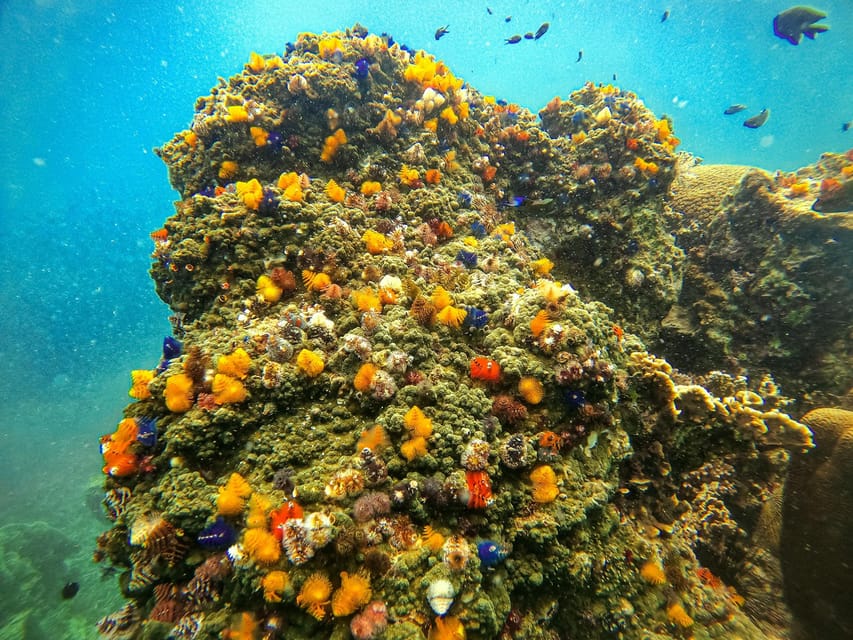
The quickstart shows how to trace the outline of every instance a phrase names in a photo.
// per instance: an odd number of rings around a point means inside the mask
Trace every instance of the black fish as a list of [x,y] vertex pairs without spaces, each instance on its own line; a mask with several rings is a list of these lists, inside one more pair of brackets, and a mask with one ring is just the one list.
[[778,37],[786,40],[793,45],[798,45],[801,41],[803,35],[813,40],[817,33],[824,32],[829,29],[829,25],[822,24],[818,25],[814,23],[825,18],[827,14],[808,6],[795,6],[780,13],[774,18],[773,23],[774,34]]
[[505,22],[508,23],[512,20],[512,16],[510,15],[509,15],[505,17]]
[[521,41],[522,40],[522,36],[516,34],[511,37],[507,39],[505,39],[505,44],[515,44]]
[[724,115],[731,115],[743,111],[748,107],[746,105],[738,103],[739,104],[734,104],[730,106],[724,111]]
[[493,15],[493,10],[490,8],[488,7],[486,8],[489,15]]
[[578,55],[576,62],[577,63],[578,63],[582,60],[583,56],[583,50],[579,50]]
[[613,72],[612,79],[614,82],[617,81],[617,74]]
[[670,12],[668,9],[664,11],[660,20],[661,23],[665,22],[669,17],[670,16]]
[[67,600],[72,598],[78,593],[80,586],[78,582],[67,582],[63,587],[61,591],[61,595],[62,599]]
[[853,211],[853,179],[848,179],[841,186],[827,193],[823,193],[812,205],[812,210],[822,213],[835,213]]
[[770,114],[770,110],[765,108],[760,113],[756,115],[751,117],[744,121],[743,126],[754,129],[758,128],[765,124],[768,119]]
[[549,22],[544,22],[537,30],[534,35],[534,39],[538,40],[540,38],[547,32],[550,26]]
[[524,39],[530,40],[535,38],[535,36],[533,32],[526,32],[523,37],[524,37]]
[[841,128],[842,132],[846,132],[853,126],[853,122],[846,122],[844,123],[843,123]]
[[445,25],[443,26],[438,28],[436,31],[434,36],[436,41],[439,40],[445,35],[449,33],[448,29],[449,25]]

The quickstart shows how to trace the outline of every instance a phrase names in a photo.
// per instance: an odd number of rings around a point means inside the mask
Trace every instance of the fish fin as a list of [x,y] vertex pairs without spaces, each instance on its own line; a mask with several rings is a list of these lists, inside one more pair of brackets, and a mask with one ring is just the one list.
[[812,25],[803,31],[804,35],[810,39],[814,40],[816,35],[823,32],[827,31],[829,27],[828,25]]

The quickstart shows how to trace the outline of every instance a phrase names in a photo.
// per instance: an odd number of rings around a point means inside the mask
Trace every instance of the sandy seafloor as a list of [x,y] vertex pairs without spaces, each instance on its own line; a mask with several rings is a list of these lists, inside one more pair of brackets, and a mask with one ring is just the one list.
[[[168,328],[168,309],[157,299],[147,273],[151,245],[147,236],[170,214],[173,197],[163,166],[150,150],[190,122],[194,100],[222,77],[238,72],[251,51],[278,52],[301,31],[335,30],[360,22],[375,32],[387,31],[412,48],[428,48],[477,89],[537,110],[556,94],[564,96],[587,81],[612,82],[637,93],[656,114],[671,114],[683,148],[712,162],[740,163],[787,171],[814,162],[824,151],[843,151],[853,145],[853,132],[842,133],[841,123],[853,119],[853,75],[849,74],[849,44],[853,38],[853,5],[847,0],[820,2],[832,30],[796,48],[772,36],[770,20],[786,3],[764,1],[674,2],[490,2],[372,3],[285,3],[37,1],[10,0],[0,5],[0,34],[4,43],[0,164],[4,168],[0,193],[0,369],[0,638],[95,638],[94,620],[121,605],[114,579],[90,561],[96,535],[107,526],[101,512],[99,436],[113,430],[127,399],[130,369],[154,366]],[[749,114],[770,106],[772,119],[758,131],[743,128],[739,117],[725,118],[721,111],[736,101],[749,104]],[[545,20],[552,28],[542,40],[507,48],[502,39],[535,28]],[[77,597],[63,602],[59,589],[70,579],[82,585]],[[437,43],[432,32],[447,23],[451,33]]]

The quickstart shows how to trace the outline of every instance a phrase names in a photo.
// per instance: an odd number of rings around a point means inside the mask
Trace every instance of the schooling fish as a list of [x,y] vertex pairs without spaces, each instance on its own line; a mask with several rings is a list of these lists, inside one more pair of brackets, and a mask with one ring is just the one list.
[[534,35],[534,39],[538,40],[540,38],[547,32],[550,26],[549,22],[544,22],[537,30]]
[[517,34],[515,35],[514,35],[509,38],[505,39],[505,44],[515,44],[521,41],[522,40],[522,36]]
[[660,20],[661,23],[665,22],[669,17],[670,16],[670,12],[668,9],[664,11]]
[[743,126],[748,128],[755,129],[760,127],[765,124],[768,119],[770,115],[770,110],[765,108],[760,113],[756,115],[751,117],[744,121]]
[[813,24],[828,16],[821,11],[807,6],[795,6],[780,13],[774,18],[773,23],[774,34],[778,37],[786,40],[793,45],[799,45],[804,34],[810,39],[814,39],[817,33],[825,32],[829,29],[829,25],[823,24]]
[[449,33],[448,29],[449,25],[445,25],[438,28],[434,35],[436,41],[440,40],[443,36]]
[[734,104],[730,106],[724,111],[724,115],[730,115],[735,114],[744,110],[748,107],[743,104],[737,103],[739,104]]
[[842,132],[847,132],[853,125],[853,121],[849,121],[844,123],[843,123],[841,128]]
[[576,63],[578,63],[582,60],[583,56],[583,49],[579,50],[577,58]]
[[527,40],[531,40],[535,38],[535,34],[532,32],[526,32],[523,37]]

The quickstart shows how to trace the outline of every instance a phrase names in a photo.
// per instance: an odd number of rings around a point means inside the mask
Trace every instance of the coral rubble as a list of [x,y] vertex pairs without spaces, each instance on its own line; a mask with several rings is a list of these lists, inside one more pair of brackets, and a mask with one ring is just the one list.
[[[107,506],[114,524],[98,541],[98,557],[124,570],[120,583],[129,607],[102,620],[101,631],[177,637],[402,638],[765,638],[762,607],[748,608],[749,542],[761,511],[783,479],[790,453],[811,449],[811,431],[785,413],[787,403],[769,377],[753,380],[720,372],[688,376],[645,349],[643,320],[664,317],[679,295],[685,259],[659,212],[679,162],[670,120],[656,118],[629,91],[590,85],[534,114],[477,92],[433,57],[356,27],[338,34],[301,34],[282,56],[253,55],[243,71],[198,100],[192,125],[158,150],[181,197],[155,242],[151,273],[157,292],[171,307],[180,347],[170,348],[147,385],[135,374],[127,428],[105,437],[105,457],[120,440],[128,473],[106,473]],[[612,309],[587,295],[605,289],[618,268],[617,289],[643,290],[620,313],[634,322],[622,329]],[[570,215],[562,253],[542,254],[543,238]],[[598,262],[615,251],[623,256],[619,265]],[[571,285],[550,274],[571,275]]]

